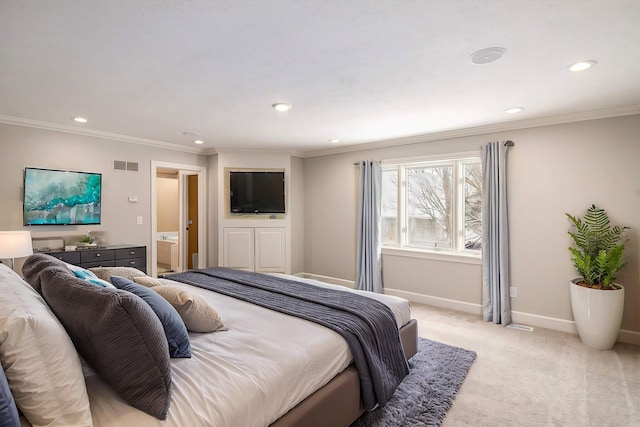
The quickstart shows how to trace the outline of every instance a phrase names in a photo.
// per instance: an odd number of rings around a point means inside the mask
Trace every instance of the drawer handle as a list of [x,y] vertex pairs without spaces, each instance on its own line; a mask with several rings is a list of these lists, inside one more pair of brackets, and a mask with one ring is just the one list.
[[134,261],[130,261],[130,265],[134,265],[137,263]]
[[100,253],[96,253],[95,255],[96,257],[100,257],[102,255]]
[[130,251],[131,256],[132,255],[135,255],[135,251]]

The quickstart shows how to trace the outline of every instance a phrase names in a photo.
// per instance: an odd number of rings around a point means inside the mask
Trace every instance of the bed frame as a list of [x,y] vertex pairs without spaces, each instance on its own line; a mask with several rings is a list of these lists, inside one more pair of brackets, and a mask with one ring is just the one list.
[[[269,427],[348,427],[364,413],[364,408],[360,396],[360,386],[358,374],[353,363],[342,372],[337,375],[327,384],[309,396],[275,422]],[[417,353],[417,321],[412,319],[400,329],[400,337],[407,360]]]

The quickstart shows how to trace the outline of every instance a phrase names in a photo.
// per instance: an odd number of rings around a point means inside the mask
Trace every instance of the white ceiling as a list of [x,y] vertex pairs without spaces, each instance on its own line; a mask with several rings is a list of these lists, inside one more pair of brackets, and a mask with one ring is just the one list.
[[[640,0],[344,0],[199,0],[84,0],[29,1],[0,0],[0,122],[59,128],[72,127],[88,132],[116,134],[135,141],[157,141],[205,151],[229,149],[277,149],[303,153],[349,145],[590,111],[638,111],[640,99]],[[475,51],[497,45],[508,51],[500,61],[485,65],[471,64],[470,57]],[[598,61],[598,66],[578,74],[567,70],[569,64],[588,59]],[[293,110],[280,114],[270,106],[277,101],[293,104]],[[197,147],[184,132],[200,133],[206,144]],[[504,109],[518,105],[526,109],[517,115],[505,115]],[[72,115],[90,119],[84,126],[72,122]],[[339,146],[328,141],[334,138],[342,140]]]

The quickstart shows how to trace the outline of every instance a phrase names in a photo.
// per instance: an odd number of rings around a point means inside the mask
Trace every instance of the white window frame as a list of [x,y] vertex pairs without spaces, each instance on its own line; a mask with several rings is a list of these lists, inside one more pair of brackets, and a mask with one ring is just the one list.
[[[383,170],[397,170],[399,179],[397,201],[398,244],[383,243],[382,254],[389,255],[477,264],[481,263],[481,250],[469,250],[464,247],[464,164],[480,162],[480,152],[465,152],[460,153],[414,158],[383,161]],[[452,222],[453,226],[452,248],[430,248],[411,246],[407,244],[407,221],[406,208],[407,204],[406,195],[406,170],[410,168],[429,166],[442,166],[445,165],[453,165],[454,198],[452,210],[453,218]]]

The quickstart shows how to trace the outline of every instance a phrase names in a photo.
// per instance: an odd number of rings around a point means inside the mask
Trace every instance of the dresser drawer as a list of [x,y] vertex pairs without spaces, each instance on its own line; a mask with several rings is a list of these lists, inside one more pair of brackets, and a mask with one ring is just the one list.
[[144,271],[146,268],[146,258],[132,258],[128,259],[116,259],[115,263],[117,267],[133,267]]
[[99,263],[109,261],[113,261],[115,258],[115,251],[106,249],[104,250],[84,250],[80,252],[80,257],[82,265],[89,263]]
[[120,249],[115,250],[115,260],[121,260],[135,258],[146,258],[146,247],[133,247]]
[[73,252],[69,251],[71,252],[56,252],[50,253],[48,254],[52,256],[65,262],[70,264],[79,265],[81,261],[81,257],[79,252]]
[[105,267],[114,267],[116,266],[116,262],[115,260],[111,260],[109,261],[96,262],[84,263],[80,266],[84,268]]

